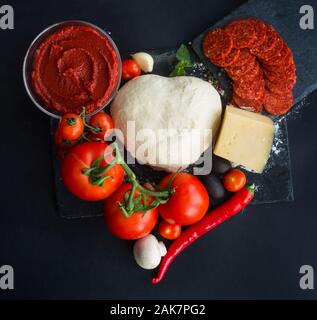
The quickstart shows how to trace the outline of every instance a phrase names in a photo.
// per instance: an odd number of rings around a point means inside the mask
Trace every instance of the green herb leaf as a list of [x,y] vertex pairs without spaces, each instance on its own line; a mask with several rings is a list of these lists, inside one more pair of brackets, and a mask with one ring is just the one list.
[[176,54],[176,58],[178,61],[179,62],[175,65],[174,70],[170,73],[170,77],[181,76],[185,76],[186,74],[186,68],[188,68],[192,67],[191,59],[190,58],[190,54],[187,48],[183,43],[180,48],[178,50]]
[[192,66],[188,61],[182,60],[184,61],[179,61],[176,65],[174,69],[170,75],[171,77],[176,76],[185,76],[186,74],[186,70],[184,69]]
[[176,54],[176,57],[178,61],[187,61],[190,65],[191,63],[190,54],[187,47],[183,44],[182,44],[178,50]]

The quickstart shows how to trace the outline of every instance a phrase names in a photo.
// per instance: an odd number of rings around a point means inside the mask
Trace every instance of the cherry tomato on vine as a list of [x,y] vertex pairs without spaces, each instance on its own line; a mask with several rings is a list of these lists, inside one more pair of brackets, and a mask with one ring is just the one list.
[[61,138],[65,140],[70,140],[70,141],[79,139],[83,133],[84,129],[84,123],[82,117],[74,113],[67,113],[62,116],[57,129]]
[[141,70],[139,65],[132,59],[122,60],[122,78],[125,82],[126,81],[130,80],[140,75],[141,74]]
[[181,233],[182,230],[180,225],[174,224],[170,224],[164,220],[162,220],[159,225],[158,230],[159,234],[164,238],[168,239],[169,240],[173,240],[177,238],[178,238]]
[[[183,226],[193,224],[200,220],[207,212],[209,205],[209,197],[206,189],[199,179],[192,175],[187,173],[179,173],[175,175],[170,187],[175,190],[168,202],[159,206],[159,211],[164,220],[171,224],[177,224]],[[160,183],[160,187],[166,187],[173,174],[170,174],[163,179]]]
[[247,182],[246,176],[244,172],[238,169],[232,169],[226,174],[225,175],[223,179],[223,183],[226,190],[232,192],[236,192],[240,190],[246,185],[246,180]]
[[104,140],[105,138],[106,137],[110,135],[114,127],[114,124],[112,119],[109,115],[102,111],[92,116],[89,121],[89,125],[93,127],[100,132],[92,133],[91,137],[98,138]]
[[[129,217],[126,217],[119,207],[119,203],[123,203],[125,200],[125,194],[131,190],[131,183],[126,183],[128,184],[124,184],[109,197],[105,201],[104,211],[104,215],[105,223],[111,233],[122,239],[131,240],[135,240],[143,237],[147,235],[152,231],[155,226],[158,219],[158,209],[156,208],[149,210],[146,212],[136,212],[132,213]],[[137,189],[133,197],[137,197],[139,193]],[[148,196],[147,199],[150,204],[153,199]]]
[[67,150],[71,148],[72,147],[77,144],[77,140],[69,140],[64,138],[59,128],[57,128],[54,138],[56,146],[59,148],[61,148]]
[[124,170],[118,163],[108,170],[104,171],[103,170],[114,158],[113,154],[109,153],[105,156],[106,149],[109,145],[107,143],[97,142],[86,142],[77,145],[68,152],[62,164],[61,173],[62,178],[67,189],[77,197],[83,200],[96,201],[104,199],[111,195],[123,182],[124,174]]
[[67,140],[63,138],[59,130],[57,129],[55,133],[54,139],[55,141],[57,157],[59,161],[63,161],[66,155],[72,147],[73,147],[79,142],[76,140]]

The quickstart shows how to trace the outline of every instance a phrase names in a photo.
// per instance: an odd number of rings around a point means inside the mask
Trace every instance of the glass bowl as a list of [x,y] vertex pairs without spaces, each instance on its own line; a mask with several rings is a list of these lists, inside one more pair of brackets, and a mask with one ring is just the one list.
[[122,67],[120,54],[118,49],[116,45],[112,39],[107,33],[107,32],[95,25],[84,21],[79,21],[75,20],[73,21],[66,21],[57,23],[47,28],[38,35],[33,41],[27,51],[23,64],[23,79],[26,90],[29,96],[35,105],[42,111],[52,117],[56,118],[60,118],[63,114],[57,111],[56,111],[45,104],[35,91],[33,87],[32,81],[33,61],[35,52],[38,47],[48,36],[61,29],[68,26],[78,26],[82,25],[91,27],[98,31],[110,42],[114,49],[116,53],[118,61],[118,72],[119,72],[117,84],[109,98],[107,102],[102,106],[89,114],[88,115],[90,116],[100,111],[106,107],[111,101],[117,92],[119,88],[121,81],[121,69]]

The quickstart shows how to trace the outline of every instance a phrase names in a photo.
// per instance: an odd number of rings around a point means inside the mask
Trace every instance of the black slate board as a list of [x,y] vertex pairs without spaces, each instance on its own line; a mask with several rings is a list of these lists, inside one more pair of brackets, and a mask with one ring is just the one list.
[[[211,64],[204,56],[201,49],[201,43],[204,36],[207,31],[216,27],[222,27],[232,20],[240,18],[255,17],[273,25],[285,40],[293,52],[297,70],[297,81],[294,92],[296,106],[287,115],[273,118],[278,127],[273,149],[267,167],[262,175],[248,173],[249,181],[253,181],[259,188],[254,204],[284,201],[293,201],[293,192],[289,153],[289,148],[287,132],[287,118],[294,116],[304,104],[299,104],[306,96],[317,88],[317,65],[315,61],[315,55],[317,51],[317,43],[314,38],[314,33],[309,30],[302,30],[299,25],[300,14],[299,9],[302,4],[295,0],[280,0],[276,1],[258,0],[250,0],[236,9],[230,14],[210,27],[191,42],[193,57],[195,61],[202,62],[206,69],[192,74],[203,78],[215,77],[224,89],[224,94],[222,98],[224,106],[230,98],[230,82],[225,73]],[[91,203],[80,201],[69,194],[63,185],[59,177],[59,170],[57,160],[54,164],[55,170],[57,205],[61,216],[68,218],[87,217],[101,215],[102,203]],[[155,66],[153,73],[163,75],[168,75],[175,61],[175,49],[148,52],[154,56]],[[154,172],[150,167],[136,165],[132,167],[139,176],[141,181],[152,180],[157,181],[165,174]]]
[[[293,193],[289,154],[289,150],[286,119],[278,122],[278,128],[274,143],[277,151],[272,150],[271,155],[264,173],[260,175],[247,172],[249,181],[256,184],[258,188],[253,204],[269,203],[283,201],[289,201],[293,200]],[[55,128],[57,121],[52,118],[51,125],[52,146],[55,180],[57,207],[59,214],[65,218],[79,218],[99,216],[102,215],[102,209],[103,201],[99,202],[88,202],[79,200],[67,191],[60,178],[59,167],[53,140]],[[165,76],[169,74],[175,63],[175,57],[176,49],[168,50],[147,50],[154,57],[155,63],[155,67],[153,73]],[[141,182],[152,181],[157,183],[167,174],[164,172],[158,172],[147,166],[136,164],[130,166],[136,174]],[[207,80],[214,79],[211,72],[202,64],[196,55],[192,52],[192,59],[195,64],[194,68],[187,73]],[[228,97],[225,91],[222,97],[223,107],[227,104]],[[187,171],[191,172],[191,167]]]
[[[300,102],[309,94],[317,88],[317,65],[315,59],[317,48],[317,44],[313,30],[302,30],[299,25],[299,21],[301,17],[299,10],[302,4],[300,1],[292,0],[280,0],[276,1],[260,0],[251,0],[240,6],[231,13],[213,25],[195,39],[192,44],[193,50],[215,74],[219,73],[219,69],[210,63],[205,57],[202,51],[201,44],[204,36],[206,32],[217,27],[224,27],[231,21],[237,19],[252,17],[258,18],[267,23],[272,24],[287,43],[293,53],[297,71],[297,82],[294,88],[294,104]],[[228,88],[228,80],[226,76],[222,77],[222,85]],[[291,117],[298,108],[294,107],[285,117]]]

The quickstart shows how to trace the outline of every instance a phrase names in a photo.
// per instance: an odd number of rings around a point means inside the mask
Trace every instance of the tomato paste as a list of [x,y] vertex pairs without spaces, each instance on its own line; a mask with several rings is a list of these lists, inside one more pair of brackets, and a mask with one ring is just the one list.
[[105,105],[113,93],[117,85],[119,76],[119,60],[117,52],[110,41],[97,30],[92,27],[80,25],[65,27],[47,37],[39,46],[35,53],[32,77],[33,85],[36,92],[48,107],[60,113],[73,112],[80,113],[84,106],[88,114]]

